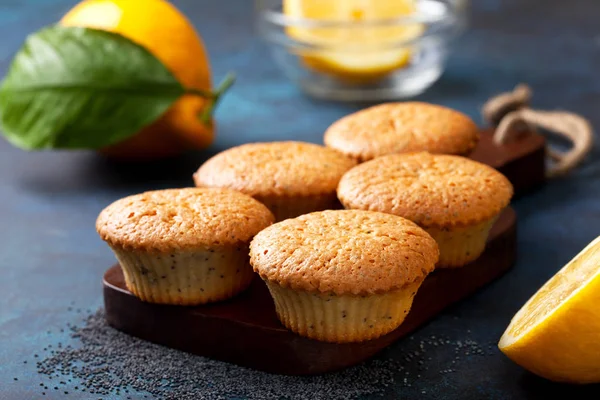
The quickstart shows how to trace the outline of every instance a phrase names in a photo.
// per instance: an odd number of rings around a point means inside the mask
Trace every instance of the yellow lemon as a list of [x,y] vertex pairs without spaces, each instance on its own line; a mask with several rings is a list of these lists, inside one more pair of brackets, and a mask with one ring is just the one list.
[[600,382],[600,236],[592,242],[546,283],[542,287],[523,307],[514,317],[499,342],[499,349],[515,362],[533,373],[554,381],[577,383],[593,383]]
[[[184,86],[207,91],[211,89],[210,66],[203,42],[188,19],[170,3],[164,0],[85,0],[78,4],[63,17],[60,23],[66,26],[82,26],[116,32],[145,47],[167,67]],[[213,141],[213,123],[206,124],[199,119],[199,115],[208,103],[206,99],[186,94],[180,99],[158,120],[131,138],[102,150],[105,154],[121,158],[150,158],[174,155],[189,147],[204,148]]]
[[[404,24],[385,24],[381,22],[409,16],[415,12],[417,0],[333,0],[329,1],[313,0],[284,0],[283,5],[284,14],[292,18],[304,18],[327,22],[331,22],[333,26],[310,27],[291,26],[287,28],[287,34],[294,39],[316,46],[318,48],[303,51],[301,57],[308,67],[346,80],[360,82],[376,80],[399,68],[406,66],[411,60],[411,48],[397,45],[414,39],[423,33],[423,25],[418,23]],[[370,21],[375,25],[367,25]]]

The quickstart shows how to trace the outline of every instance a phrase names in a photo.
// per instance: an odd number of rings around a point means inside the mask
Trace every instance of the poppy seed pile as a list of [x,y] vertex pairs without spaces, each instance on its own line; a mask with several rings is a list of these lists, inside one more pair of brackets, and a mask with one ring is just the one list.
[[[424,340],[404,340],[402,357],[379,357],[339,372],[316,376],[295,377],[269,374],[190,354],[151,343],[120,332],[107,325],[102,309],[87,317],[81,326],[69,325],[74,344],[46,348],[47,354],[35,355],[37,370],[44,378],[39,388],[41,396],[59,393],[65,397],[81,398],[100,399],[115,395],[123,399],[258,399],[352,399],[360,397],[373,398],[388,394],[396,387],[406,387],[417,386],[421,373],[425,374],[437,364],[436,373],[445,374],[454,372],[461,357],[482,355],[490,353],[473,340],[453,341],[446,338],[432,336]],[[427,355],[427,350],[439,346],[453,346],[455,357],[451,363],[441,366]]]
[[[374,361],[334,374],[310,377],[300,377],[273,375],[194,355],[150,343],[115,330],[106,324],[103,309],[88,317],[83,327],[71,327],[73,337],[82,342],[80,347],[60,347],[38,363],[38,372],[48,376],[58,383],[67,383],[66,376],[72,381],[78,380],[78,390],[97,395],[99,399],[109,394],[118,395],[125,399],[134,398],[132,393],[148,393],[148,398],[171,399],[226,399],[230,398],[267,399],[279,398],[308,399],[347,399],[378,392],[393,382],[394,369],[389,361]],[[49,383],[42,387],[46,392],[54,388],[57,383]]]

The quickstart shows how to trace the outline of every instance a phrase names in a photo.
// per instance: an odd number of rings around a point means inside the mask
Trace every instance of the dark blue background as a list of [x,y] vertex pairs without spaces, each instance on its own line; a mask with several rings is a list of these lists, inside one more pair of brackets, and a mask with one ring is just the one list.
[[[216,82],[229,70],[236,70],[239,80],[218,109],[218,138],[210,150],[161,165],[126,167],[109,163],[90,152],[25,153],[0,140],[0,399],[39,399],[39,382],[34,363],[22,364],[47,343],[47,329],[55,331],[81,318],[66,309],[70,306],[95,309],[101,305],[101,275],[115,259],[93,228],[98,211],[115,199],[144,189],[192,185],[191,174],[206,157],[230,146],[249,141],[292,139],[320,142],[325,128],[339,117],[357,108],[353,106],[310,100],[299,93],[270,60],[266,46],[254,35],[252,1],[239,0],[214,1],[180,0],[175,2],[190,18],[207,42]],[[455,107],[479,120],[478,109],[487,97],[526,81],[534,90],[533,106],[544,109],[563,108],[583,114],[600,128],[600,3],[596,0],[474,0],[470,30],[461,40],[441,81],[418,99]],[[600,152],[597,146],[586,164],[568,178],[548,183],[545,187],[514,202],[519,218],[519,259],[514,270],[474,296],[447,311],[415,334],[415,340],[443,334],[455,339],[469,337],[481,343],[495,343],[518,308],[548,278],[600,232]],[[426,375],[411,387],[387,388],[388,398],[411,398],[427,389],[427,398],[543,398],[550,393],[579,398],[600,398],[598,387],[576,388],[548,383],[525,372],[493,348],[491,355],[469,359],[454,375]],[[56,20],[75,3],[70,0],[0,0],[0,71],[2,75],[26,34]],[[398,343],[385,353],[392,357],[402,351],[403,342]],[[433,360],[443,358],[450,349],[438,348]],[[52,393],[45,398],[63,398]]]

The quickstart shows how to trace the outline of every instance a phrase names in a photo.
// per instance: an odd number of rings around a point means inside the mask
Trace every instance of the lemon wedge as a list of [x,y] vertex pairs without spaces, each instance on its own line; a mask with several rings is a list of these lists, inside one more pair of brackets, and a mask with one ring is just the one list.
[[535,374],[554,381],[577,383],[593,383],[600,382],[600,236],[593,241],[546,283],[528,301],[514,317],[499,342],[499,349],[516,363]]
[[404,47],[397,44],[415,39],[422,34],[424,27],[418,23],[405,24],[359,25],[360,23],[387,20],[409,16],[416,11],[416,0],[332,0],[328,1],[316,0],[284,0],[283,5],[284,14],[289,17],[311,19],[331,23],[330,25],[319,27],[307,27],[291,26],[287,28],[287,34],[294,39],[313,45],[319,49],[304,50],[301,56],[305,64],[312,69],[350,81],[367,81],[381,78],[393,71],[409,64],[412,52],[410,47]]

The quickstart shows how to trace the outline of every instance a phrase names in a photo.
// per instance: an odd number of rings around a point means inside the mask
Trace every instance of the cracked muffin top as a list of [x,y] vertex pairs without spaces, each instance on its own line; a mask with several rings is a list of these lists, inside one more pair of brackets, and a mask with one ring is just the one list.
[[250,244],[250,262],[256,272],[264,279],[292,289],[314,292],[359,295],[388,292],[422,280],[433,270],[439,256],[437,244],[425,231],[409,220],[393,215],[376,212],[353,210],[329,210],[308,214],[274,224],[257,234]]
[[464,226],[488,220],[502,211],[509,203],[513,193],[512,185],[505,176],[493,168],[483,164],[460,156],[438,155],[421,152],[417,153],[389,155],[375,159],[357,166],[344,175],[338,187],[338,197],[346,208],[379,211],[404,217],[424,227],[443,227]]
[[160,252],[191,249],[201,247],[234,245],[248,242],[257,233],[274,222],[274,217],[265,206],[251,197],[233,190],[204,188],[186,188],[151,191],[126,197],[116,201],[104,209],[97,218],[96,227],[100,237],[111,245],[134,250],[143,250]]
[[337,150],[361,162],[389,154],[408,152],[425,151],[444,154],[467,155],[475,148],[479,139],[479,128],[467,115],[446,107],[420,102],[397,102],[383,104],[367,108],[344,117],[332,124],[325,133],[324,141],[327,146]]
[[326,147],[310,143],[286,141],[284,142],[252,143],[231,148],[216,155],[204,163],[193,176],[197,187],[225,187],[237,190],[254,197],[273,195],[302,196],[333,193],[342,175],[356,164],[355,161],[336,151]]

